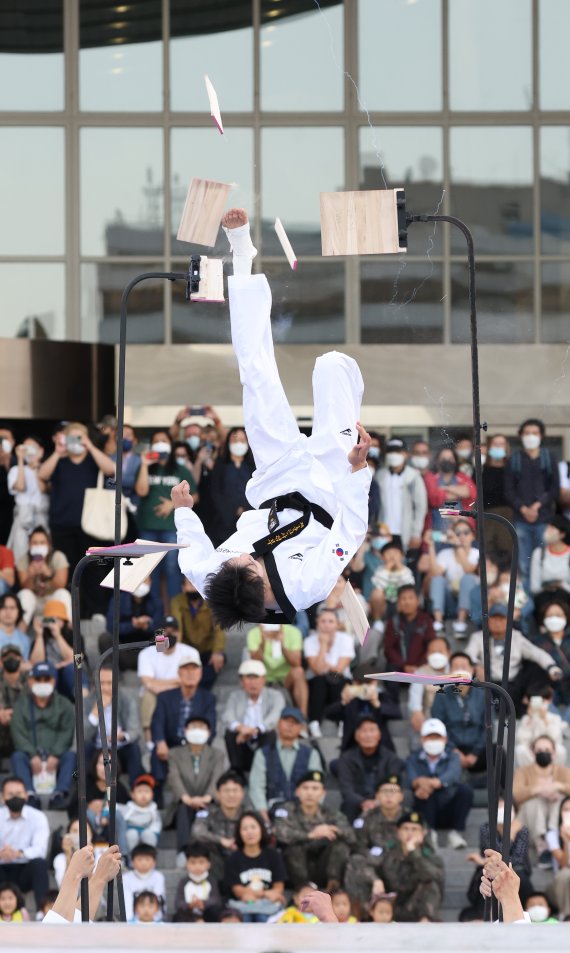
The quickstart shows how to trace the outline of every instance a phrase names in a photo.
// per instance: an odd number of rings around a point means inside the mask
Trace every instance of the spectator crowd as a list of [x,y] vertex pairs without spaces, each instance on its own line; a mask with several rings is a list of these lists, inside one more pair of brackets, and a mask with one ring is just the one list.
[[[121,643],[118,703],[118,803],[116,838],[122,859],[127,918],[132,921],[316,923],[304,900],[315,888],[328,892],[338,922],[438,922],[444,900],[445,866],[440,847],[465,852],[465,869],[473,869],[461,920],[482,919],[484,903],[479,890],[490,842],[488,823],[481,825],[477,844],[468,843],[468,816],[486,788],[484,694],[467,684],[456,690],[369,680],[365,675],[381,672],[482,675],[483,643],[479,550],[474,519],[441,514],[450,507],[468,511],[475,503],[473,444],[467,435],[438,447],[374,433],[368,462],[374,476],[369,501],[369,533],[325,602],[297,614],[294,624],[251,624],[233,681],[223,632],[199,592],[180,572],[175,550],[132,592],[121,592],[118,624]],[[117,421],[107,415],[92,429],[77,421],[58,425],[49,448],[32,433],[18,442],[12,429],[0,427],[0,922],[23,922],[50,909],[78,848],[71,576],[87,547],[105,543],[86,516],[87,491],[113,484],[117,451]],[[518,713],[511,855],[523,905],[533,923],[570,920],[570,777],[566,744],[570,720],[570,467],[546,448],[544,423],[533,418],[520,426],[516,448],[501,434],[488,435],[483,454],[483,512],[512,520],[518,541],[519,562],[508,683]],[[172,486],[187,479],[196,511],[215,546],[226,540],[249,505],[244,490],[256,466],[243,428],[225,428],[213,407],[182,408],[170,427],[151,433],[148,443],[125,425],[122,445],[125,537],[175,543]],[[99,673],[103,711],[98,710],[91,665],[85,665],[82,699],[87,770],[88,839],[96,859],[107,856],[109,811],[101,731],[111,732],[112,671],[106,662]],[[512,539],[499,520],[485,521],[492,679],[500,683],[504,657]],[[81,588],[81,623],[88,663],[111,645],[114,616],[110,590],[99,584],[109,568],[95,567]],[[372,626],[361,647],[341,602],[349,578]],[[171,829],[180,879],[173,897],[168,896],[160,852]],[[128,646],[152,638],[160,627],[169,641],[165,652]],[[545,873],[544,893],[532,884],[538,868]],[[504,820],[504,799],[497,818],[500,850]]]

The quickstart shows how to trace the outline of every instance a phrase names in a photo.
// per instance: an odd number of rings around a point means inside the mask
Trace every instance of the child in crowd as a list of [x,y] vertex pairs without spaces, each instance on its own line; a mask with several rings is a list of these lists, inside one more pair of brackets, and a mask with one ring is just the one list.
[[59,891],[56,889],[52,889],[45,894],[41,902],[38,910],[35,916],[35,921],[41,922],[52,908],[59,895]]
[[131,798],[125,806],[118,806],[126,822],[126,837],[129,851],[132,851],[140,842],[156,848],[162,827],[162,821],[154,796],[155,780],[151,775],[145,774],[139,776],[134,782],[131,792]]
[[347,891],[339,887],[331,891],[332,908],[337,918],[339,923],[346,923],[353,924],[359,921],[352,913],[351,899]]
[[[79,847],[79,819],[70,820],[66,831],[61,840],[61,850],[54,857],[53,864],[54,874],[57,886],[60,887],[69,864],[72,855]],[[93,840],[93,832],[90,824],[87,820],[87,844],[91,844]]]
[[415,585],[414,576],[410,568],[406,566],[404,552],[401,544],[395,540],[391,540],[384,545],[381,552],[382,564],[376,571],[372,579],[372,591],[370,595],[370,602],[372,613],[375,619],[383,618],[387,612],[390,617],[395,613],[398,591],[404,585]]
[[319,923],[318,918],[310,912],[303,909],[303,901],[311,895],[318,889],[315,883],[309,882],[298,887],[292,892],[292,904],[267,922],[284,923]]
[[156,869],[157,848],[144,844],[138,844],[131,853],[132,870],[123,875],[123,883],[127,921],[131,921],[133,917],[135,896],[142,892],[155,894],[159,901],[159,905],[157,913],[157,920],[162,920],[166,905],[166,892],[164,875]]
[[196,843],[188,846],[185,850],[187,875],[180,880],[176,891],[175,904],[176,911],[188,909],[210,921],[216,921],[222,906],[219,889],[216,882],[211,876],[211,863],[208,847],[202,844]]
[[28,921],[30,918],[24,904],[24,897],[18,886],[8,883],[4,883],[0,885],[0,923],[20,923]]
[[229,908],[225,908],[220,915],[219,922],[233,924],[242,923],[243,919],[239,911]]
[[127,921],[131,923],[155,923],[160,921],[162,917],[161,903],[159,898],[156,894],[149,890],[144,890],[134,896],[132,916],[127,916]]
[[394,904],[396,897],[396,893],[384,893],[373,897],[369,906],[369,914],[372,921],[376,923],[389,923],[394,922]]

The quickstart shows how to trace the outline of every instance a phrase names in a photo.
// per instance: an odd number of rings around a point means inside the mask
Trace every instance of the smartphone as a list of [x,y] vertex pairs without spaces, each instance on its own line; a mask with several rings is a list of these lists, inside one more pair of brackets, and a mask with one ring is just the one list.
[[147,460],[152,461],[156,461],[160,459],[160,455],[158,452],[150,451],[145,454]]
[[204,416],[206,408],[202,405],[190,406],[189,411],[191,416]]
[[434,542],[438,543],[447,542],[447,535],[441,531],[435,530],[432,533],[432,538]]

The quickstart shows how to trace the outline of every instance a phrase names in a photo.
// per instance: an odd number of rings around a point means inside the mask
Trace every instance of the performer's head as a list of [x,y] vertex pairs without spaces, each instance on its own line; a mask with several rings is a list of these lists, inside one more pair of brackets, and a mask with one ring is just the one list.
[[225,562],[217,573],[212,573],[206,578],[205,595],[216,622],[224,629],[250,622],[261,622],[266,616],[263,569],[260,563],[249,554],[244,553]]

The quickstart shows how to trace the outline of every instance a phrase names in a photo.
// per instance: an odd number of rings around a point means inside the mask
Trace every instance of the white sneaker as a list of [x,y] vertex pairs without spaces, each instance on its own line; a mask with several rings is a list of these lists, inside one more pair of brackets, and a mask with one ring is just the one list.
[[179,851],[176,856],[176,869],[184,869],[186,865],[186,859],[187,861],[186,855],[184,851]]
[[433,628],[435,632],[439,632],[443,630],[444,626],[444,623],[436,619],[433,623]]
[[428,840],[433,850],[437,851],[439,847],[438,837],[436,829],[431,829],[428,834]]
[[448,834],[448,840],[447,844],[449,848],[454,849],[459,849],[467,847],[467,843],[465,839],[461,833],[455,830],[450,830]]
[[318,721],[314,720],[314,721],[310,722],[308,727],[309,729],[309,733],[311,738],[318,739],[322,738],[322,733],[320,725]]
[[373,630],[379,632],[379,633],[383,633],[385,628],[384,623],[382,620],[377,620],[373,622],[372,627]]
[[467,623],[465,622],[457,620],[453,622],[453,630],[456,638],[464,638],[467,631]]

